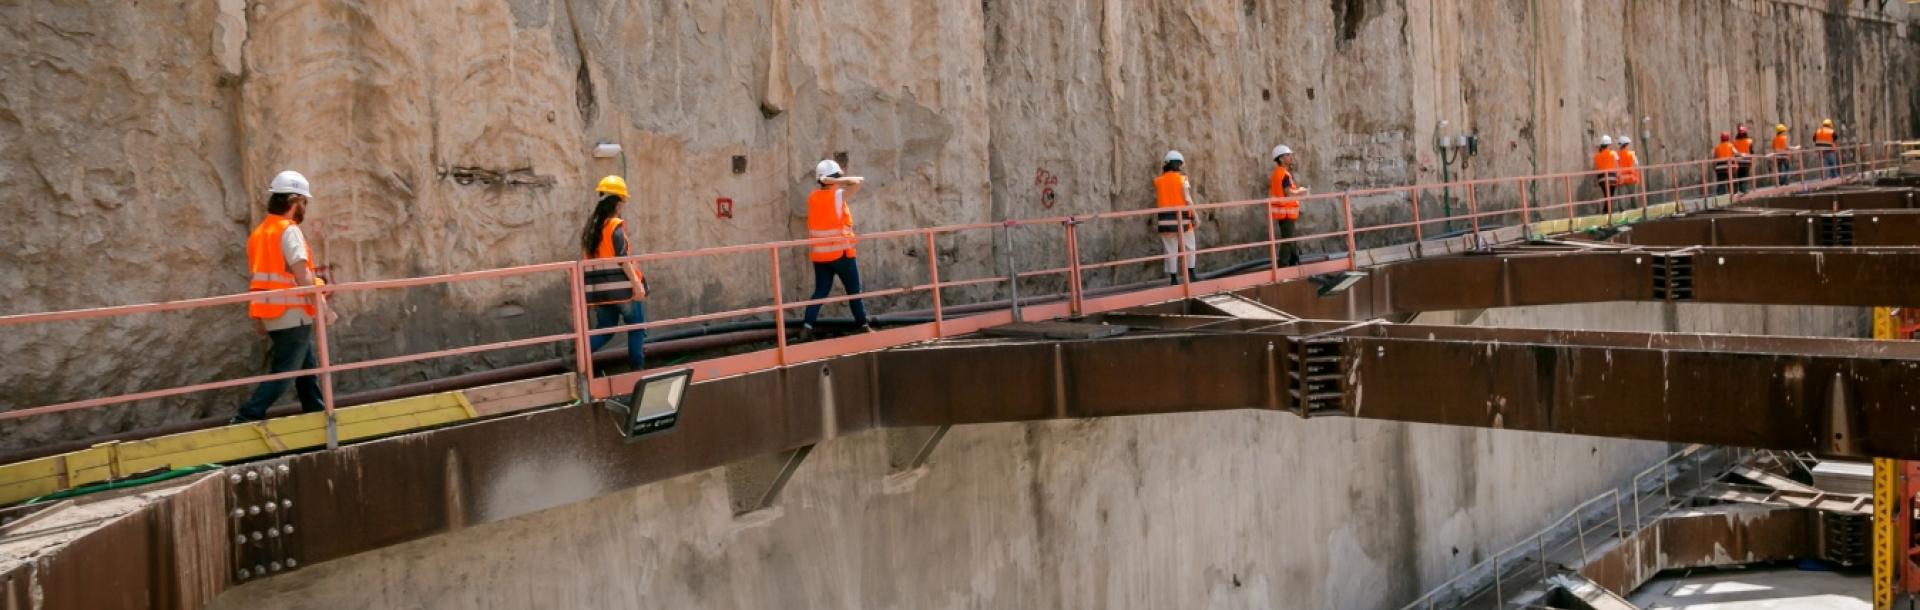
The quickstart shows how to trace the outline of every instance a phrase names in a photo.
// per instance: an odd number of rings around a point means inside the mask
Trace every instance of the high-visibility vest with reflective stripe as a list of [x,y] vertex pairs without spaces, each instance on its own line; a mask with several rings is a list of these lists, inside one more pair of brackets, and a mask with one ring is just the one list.
[[[1733,141],[1733,146],[1736,152],[1742,155],[1750,155],[1752,148],[1752,139],[1743,137],[1736,137]],[[1742,164],[1750,163],[1750,160],[1744,158],[1739,161]]]
[[[1154,179],[1153,183],[1156,195],[1156,208],[1185,208],[1189,203],[1186,198],[1187,180],[1183,174],[1175,171],[1168,171]],[[1192,211],[1170,211],[1158,213],[1156,221],[1156,231],[1163,233],[1175,233],[1183,230],[1190,231],[1194,228]]]
[[[631,279],[621,264],[604,267],[589,267],[584,274],[586,299],[589,304],[621,303],[634,300],[634,281],[639,281],[643,277],[637,267]],[[614,245],[614,238],[624,223],[620,218],[610,218],[602,225],[600,241],[590,259],[604,259],[613,258],[617,255]]]
[[1789,142],[1788,137],[1784,134],[1779,134],[1772,139],[1771,148],[1773,152],[1787,152],[1789,149]]
[[1814,142],[1817,147],[1835,147],[1835,134],[1834,129],[1823,127],[1816,130],[1814,137]]
[[[1283,199],[1270,203],[1270,216],[1272,220],[1297,220],[1299,216],[1299,201],[1292,199]],[[1288,196],[1287,183],[1291,172],[1285,167],[1276,166],[1270,181],[1270,198],[1283,198]]]
[[1600,175],[1601,180],[1613,177],[1613,170],[1620,168],[1620,156],[1613,153],[1613,149],[1609,148],[1602,148],[1599,152],[1593,153],[1593,169],[1597,171],[1608,172]]
[[1618,150],[1619,184],[1624,185],[1637,185],[1640,181],[1640,174],[1636,168],[1637,164],[1637,154],[1629,149]]
[[[247,257],[250,274],[249,291],[267,291],[296,288],[295,279],[282,255],[281,240],[286,230],[295,224],[291,219],[277,215],[269,215],[251,232],[247,244]],[[248,313],[251,318],[274,319],[284,315],[290,307],[298,307],[311,317],[316,313],[310,297],[298,296],[265,296],[249,301]],[[310,258],[304,263],[310,275],[313,271]]]
[[1713,152],[1713,158],[1720,161],[1715,166],[1720,169],[1727,169],[1732,167],[1731,160],[1734,156],[1735,152],[1733,145],[1729,142],[1723,141],[1716,145]]
[[840,238],[811,244],[809,253],[810,261],[818,263],[825,263],[856,256],[854,234],[850,212],[845,202],[844,191],[837,186],[816,190],[808,196],[807,219],[808,235],[809,239]]

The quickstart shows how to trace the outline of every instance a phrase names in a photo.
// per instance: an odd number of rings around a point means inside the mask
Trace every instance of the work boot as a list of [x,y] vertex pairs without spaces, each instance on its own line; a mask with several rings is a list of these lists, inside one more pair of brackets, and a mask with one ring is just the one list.
[[1175,286],[1179,285],[1179,277],[1177,273],[1169,273],[1169,285]]
[[808,341],[814,339],[815,329],[809,324],[803,324],[797,339],[800,341]]
[[875,328],[870,324],[861,324],[858,332],[865,333],[872,333],[877,332]]

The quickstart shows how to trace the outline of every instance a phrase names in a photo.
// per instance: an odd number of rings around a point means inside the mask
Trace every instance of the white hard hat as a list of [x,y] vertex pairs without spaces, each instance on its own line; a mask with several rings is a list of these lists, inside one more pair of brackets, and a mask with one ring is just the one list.
[[1184,162],[1184,156],[1177,150],[1169,150],[1162,161],[1166,163],[1179,162]]
[[1632,141],[1630,137],[1623,134],[1619,139],[1620,145],[1631,145]]
[[1293,154],[1293,151],[1286,145],[1282,144],[1277,146],[1273,149],[1271,157],[1276,159],[1282,156]]
[[1599,140],[1599,144],[1603,146],[1610,146],[1613,144],[1613,140],[1611,136],[1606,135],[1602,135]]
[[819,162],[816,166],[816,179],[824,179],[834,175],[842,173],[842,168],[837,162],[831,159],[827,159]]
[[289,170],[278,173],[272,180],[269,190],[269,194],[295,194],[308,198],[312,198],[309,182],[305,176],[296,171]]

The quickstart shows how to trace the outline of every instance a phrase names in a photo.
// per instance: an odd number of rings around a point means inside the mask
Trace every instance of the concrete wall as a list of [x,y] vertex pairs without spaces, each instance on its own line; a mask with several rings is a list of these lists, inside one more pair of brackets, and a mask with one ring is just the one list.
[[[816,449],[772,510],[732,517],[725,473],[715,470],[321,565],[233,590],[216,604],[223,609],[602,607],[811,608],[1383,608],[1401,604],[1667,454],[1667,444],[1327,418],[1304,420],[1268,411],[955,427],[922,472],[889,479],[886,441],[880,433],[841,438]],[[1628,330],[1767,331],[1778,334],[1859,336],[1859,311],[1815,308],[1587,305],[1487,312],[1483,324]]]
[[[1835,116],[1853,136],[1878,138],[1920,132],[1913,13],[1902,3],[1880,11],[1820,0],[1634,0],[1630,2],[1307,0],[903,0],[509,0],[124,2],[24,0],[0,10],[0,314],[176,299],[244,291],[243,238],[262,214],[264,182],[277,170],[296,167],[313,178],[319,199],[306,227],[339,281],[391,278],[570,259],[594,180],[623,166],[588,155],[596,141],[623,143],[636,200],[626,212],[641,250],[660,251],[799,238],[806,171],[822,156],[842,152],[873,183],[855,207],[862,231],[1142,208],[1150,203],[1148,180],[1167,147],[1185,150],[1202,200],[1223,201],[1262,195],[1274,143],[1301,150],[1301,179],[1320,190],[1436,181],[1441,169],[1431,147],[1439,120],[1483,137],[1483,153],[1454,170],[1468,178],[1572,170],[1585,165],[1591,135],[1636,129],[1634,117],[1653,116],[1649,161],[1704,155],[1713,133],[1740,121],[1793,123],[1802,140],[1817,118]],[[235,307],[0,332],[0,410],[258,372],[264,348]],[[549,276],[340,297],[337,358],[354,360],[558,332],[566,326],[563,283]],[[765,303],[769,274],[759,255],[649,266],[654,318]],[[231,411],[244,389],[0,426],[0,450]],[[552,348],[340,375],[342,392],[556,355]],[[862,247],[868,286],[891,287],[920,281],[924,246],[893,241]],[[1148,255],[1159,246],[1140,222],[1083,226],[1085,260]],[[939,244],[946,279],[985,276],[996,265],[991,242],[980,235]],[[1207,244],[1266,234],[1258,213],[1218,214],[1199,231]],[[1405,218],[1404,201],[1358,201],[1362,223]],[[1026,268],[1060,261],[1060,245],[1021,237]],[[783,291],[803,296],[811,279],[795,251],[785,261]],[[1095,286],[1152,277],[1158,264],[1087,275]],[[1310,206],[1305,225],[1328,229],[1339,215]],[[1518,193],[1487,190],[1480,205],[1507,206]],[[716,218],[715,201],[733,199],[734,218]],[[954,301],[995,295],[953,290]]]

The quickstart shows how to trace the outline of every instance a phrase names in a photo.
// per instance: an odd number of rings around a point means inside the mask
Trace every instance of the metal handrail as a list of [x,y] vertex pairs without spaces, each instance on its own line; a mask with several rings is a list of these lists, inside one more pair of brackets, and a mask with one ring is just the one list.
[[[1547,576],[1547,537],[1565,526],[1570,519],[1575,522],[1575,542],[1583,559],[1589,556],[1585,513],[1596,503],[1611,500],[1615,506],[1611,519],[1601,518],[1600,525],[1612,521],[1618,539],[1623,540],[1644,529],[1642,502],[1643,480],[1657,472],[1663,472],[1676,461],[1699,454],[1705,455],[1694,469],[1696,488],[1704,484],[1704,473],[1711,456],[1708,452],[1738,456],[1751,454],[1745,449],[1711,448],[1695,444],[1673,453],[1634,475],[1631,480],[1630,490],[1635,517],[1631,529],[1626,527],[1622,494],[1618,488],[1611,488],[1575,506],[1553,522],[1462,571],[1401,608],[1407,610],[1437,608],[1441,598],[1454,593],[1454,589],[1468,578],[1490,569],[1496,599],[1505,599],[1505,570],[1501,567],[1510,552],[1529,545],[1533,546],[1543,579]],[[1677,472],[1661,481],[1668,499],[1667,506],[1672,505],[1671,480],[1681,475]],[[1717,476],[1740,460],[1729,457],[1725,465],[1715,471]],[[1524,553],[1519,559],[1525,561]],[[1563,541],[1557,547],[1568,543]]]
[[[330,440],[334,437],[333,374],[467,354],[567,342],[574,343],[576,371],[590,371],[592,336],[772,313],[779,328],[784,328],[788,309],[868,298],[924,293],[930,297],[935,314],[933,322],[884,331],[877,336],[841,338],[799,346],[788,345],[784,332],[777,332],[773,350],[696,365],[696,379],[779,366],[796,361],[880,348],[970,332],[991,321],[1089,314],[1193,295],[1198,291],[1228,290],[1305,274],[1352,269],[1354,258],[1299,267],[1289,276],[1275,256],[1269,256],[1269,272],[1202,281],[1185,276],[1186,265],[1180,265],[1181,286],[1150,289],[1090,300],[1084,271],[1163,260],[1165,255],[1125,258],[1118,263],[1083,261],[1078,236],[1084,224],[1121,222],[1163,212],[1158,207],[1091,214],[884,231],[855,236],[859,243],[906,238],[926,247],[925,281],[852,295],[788,302],[780,280],[781,251],[834,242],[840,238],[816,238],[641,254],[615,258],[549,263],[408,278],[353,282],[154,303],[0,316],[0,327],[166,312],[243,303],[268,296],[312,298],[318,311],[315,329],[316,368],[52,404],[0,412],[0,421],[312,375],[320,377]],[[570,300],[569,332],[354,362],[334,362],[327,319],[331,295],[447,284],[555,272],[566,273]],[[1220,253],[1316,240],[1342,240],[1350,254],[1358,249],[1357,236],[1411,227],[1415,242],[1424,239],[1423,225],[1469,221],[1478,234],[1480,218],[1519,214],[1527,225],[1533,213],[1565,207],[1571,219],[1579,206],[1590,204],[1573,198],[1572,179],[1600,174],[1584,171],[1533,176],[1484,178],[1436,184],[1372,188],[1286,198],[1320,209],[1337,206],[1339,221],[1334,231],[1277,239],[1265,212],[1279,197],[1191,205],[1189,211],[1257,209],[1268,239],[1179,252],[1178,257]],[[586,270],[612,265],[755,253],[767,256],[771,304],[598,329],[589,326],[583,285]],[[1050,226],[1059,229],[1066,257],[1059,267],[974,278],[941,278],[936,239],[942,235]],[[1062,275],[1067,279],[1067,300],[1029,307],[1009,317],[1005,309],[970,315],[974,322],[958,323],[946,313],[942,290],[1039,276]],[[1841,150],[1841,178],[1796,184],[1794,191],[1850,181],[1849,172],[1865,172],[1899,163],[1897,155],[1881,155],[1892,143],[1855,145]],[[1353,215],[1353,198],[1404,195],[1411,206],[1412,222],[1358,226]],[[1424,219],[1419,209],[1420,190],[1464,187],[1470,203],[1465,213]],[[1520,194],[1520,209],[1479,210],[1475,187],[1513,185]],[[1529,187],[1561,180],[1567,196],[1556,206],[1530,200]],[[1639,166],[1641,171],[1683,174],[1691,167],[1707,168],[1708,160]],[[616,390],[610,382],[582,389],[598,397]],[[1677,187],[1664,194],[1677,201],[1684,191]],[[1649,194],[1641,193],[1642,208],[1649,204]]]

